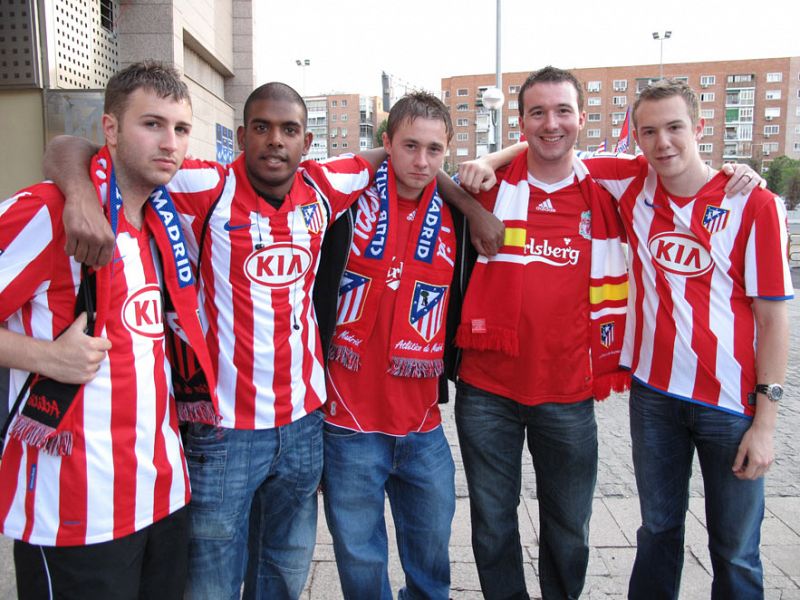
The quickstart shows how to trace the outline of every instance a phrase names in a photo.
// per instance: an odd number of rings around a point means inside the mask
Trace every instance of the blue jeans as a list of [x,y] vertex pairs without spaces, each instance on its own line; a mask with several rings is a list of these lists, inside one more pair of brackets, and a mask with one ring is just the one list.
[[319,410],[280,428],[257,430],[238,430],[195,424],[189,427],[185,448],[192,487],[192,498],[189,506],[190,522],[189,572],[186,597],[193,599],[226,600],[240,598],[242,582],[245,581],[244,598],[299,598],[305,584],[316,539],[317,491],[322,471],[322,416]]
[[384,518],[385,494],[389,497],[395,527],[400,558],[406,579],[406,587],[400,591],[399,598],[448,599],[450,586],[449,543],[452,519],[455,511],[454,464],[448,444],[441,427],[425,433],[411,433],[401,438],[378,433],[360,433],[326,424],[324,428],[325,463],[323,481],[325,514],[333,540],[336,560],[345,599],[392,600],[392,594],[387,570],[388,560],[387,533]]
[[713,570],[712,599],[740,599],[763,598],[763,572],[759,554],[760,528],[764,513],[764,478],[753,481],[737,479],[731,471],[741,439],[752,423],[749,419],[706,406],[674,398],[649,388],[634,380],[630,395],[630,420],[633,460],[643,522],[637,533],[637,552],[629,587],[629,598],[655,600],[678,598],[683,561],[685,517],[688,505],[693,456],[696,447],[703,477],[709,548]]
[[570,404],[547,403],[535,406],[526,406],[459,381],[457,388],[455,414],[470,499],[473,550],[484,598],[528,598],[524,574],[517,513],[521,489],[521,459],[526,435],[534,466],[540,514],[539,576],[543,598],[577,598],[583,589],[589,554],[589,527],[598,461],[597,430],[592,399]]

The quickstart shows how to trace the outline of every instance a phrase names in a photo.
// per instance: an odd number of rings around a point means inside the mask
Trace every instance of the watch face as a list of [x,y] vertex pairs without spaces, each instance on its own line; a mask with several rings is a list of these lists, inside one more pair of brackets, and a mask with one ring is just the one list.
[[773,401],[777,401],[781,400],[783,393],[783,387],[779,385],[775,384],[769,386],[767,394],[768,398]]

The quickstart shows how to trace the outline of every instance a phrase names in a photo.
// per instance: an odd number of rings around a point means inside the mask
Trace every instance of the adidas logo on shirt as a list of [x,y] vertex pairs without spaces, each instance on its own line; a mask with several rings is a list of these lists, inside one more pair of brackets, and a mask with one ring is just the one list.
[[535,207],[537,211],[554,213],[556,211],[549,197],[542,202]]

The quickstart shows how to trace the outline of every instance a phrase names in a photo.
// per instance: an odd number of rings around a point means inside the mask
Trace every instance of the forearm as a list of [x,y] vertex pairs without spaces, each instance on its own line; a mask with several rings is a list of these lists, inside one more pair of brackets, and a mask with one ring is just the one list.
[[522,152],[527,151],[528,147],[527,141],[523,142],[518,142],[512,145],[490,154],[483,156],[482,159],[494,170],[500,169],[508,164],[518,155]]
[[372,167],[373,171],[377,170],[381,163],[386,160],[387,154],[384,148],[381,147],[363,151],[358,153],[358,156],[367,161]]
[[43,159],[43,168],[46,179],[52,180],[59,188],[66,198],[94,197],[94,191],[91,181],[87,175],[89,171],[92,156],[100,149],[87,139],[66,135],[56,137],[47,145]]
[[480,213],[477,211],[485,212],[485,210],[476,199],[453,181],[444,171],[440,170],[437,174],[436,179],[437,186],[440,193],[444,200],[451,206],[459,211],[466,216],[469,220]]
[[[776,383],[783,384],[786,372],[789,342],[788,314],[785,301],[754,299],[757,339],[755,363],[756,371],[756,384],[771,384]],[[777,415],[778,403],[770,401],[764,394],[757,394],[756,415],[754,419],[754,426],[766,428],[770,431],[774,430]]]
[[25,335],[10,331],[3,326],[0,330],[0,366],[30,372],[41,373],[48,362],[52,347],[53,341],[36,339]]

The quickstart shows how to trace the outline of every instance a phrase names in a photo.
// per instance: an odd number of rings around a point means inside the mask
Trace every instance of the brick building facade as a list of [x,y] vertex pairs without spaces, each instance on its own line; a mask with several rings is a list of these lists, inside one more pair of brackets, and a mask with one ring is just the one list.
[[[766,167],[773,158],[783,155],[800,160],[800,57],[731,61],[664,64],[664,77],[684,79],[699,93],[701,102],[701,116],[705,121],[704,134],[700,144],[701,157],[717,168],[724,162],[740,162],[752,159]],[[578,148],[593,150],[605,140],[610,150],[616,142],[628,107],[632,105],[641,89],[659,78],[660,66],[650,65],[571,69],[584,88],[587,120],[578,140]],[[481,102],[482,92],[495,84],[495,74],[457,76],[442,79],[442,98],[450,109],[456,131],[448,160],[454,165],[487,152],[492,125],[489,112]],[[503,91],[506,97],[500,122],[503,146],[512,145],[519,137],[518,91],[529,72],[503,73]]]

